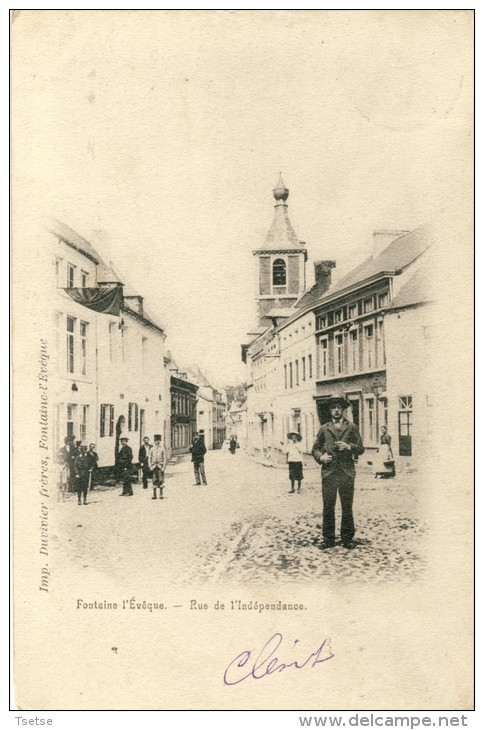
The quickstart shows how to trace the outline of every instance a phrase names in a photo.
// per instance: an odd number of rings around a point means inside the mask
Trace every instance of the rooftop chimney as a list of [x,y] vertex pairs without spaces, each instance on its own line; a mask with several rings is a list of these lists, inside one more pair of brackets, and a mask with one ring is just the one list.
[[143,297],[136,295],[125,295],[124,300],[128,307],[142,316],[144,315],[143,302]]
[[319,296],[325,293],[329,288],[331,284],[331,270],[336,267],[336,261],[328,260],[314,262],[315,282],[319,289]]

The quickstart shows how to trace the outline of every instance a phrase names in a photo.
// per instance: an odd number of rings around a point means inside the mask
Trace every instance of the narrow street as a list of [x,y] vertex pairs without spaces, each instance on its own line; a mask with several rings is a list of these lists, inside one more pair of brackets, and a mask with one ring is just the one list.
[[[167,471],[164,500],[152,500],[152,488],[144,490],[141,484],[133,484],[134,497],[120,498],[121,488],[98,486],[88,496],[89,505],[78,507],[76,495],[70,493],[59,507],[58,529],[54,544],[59,565],[68,573],[83,571],[83,583],[92,571],[117,584],[128,576],[140,576],[148,584],[170,583],[176,585],[231,583],[334,581],[380,582],[413,580],[424,567],[422,556],[422,534],[426,531],[418,515],[418,474],[397,475],[395,479],[376,481],[363,459],[357,476],[354,508],[356,527],[356,549],[349,551],[338,545],[329,551],[321,551],[321,493],[319,468],[306,468],[301,494],[290,495],[287,471],[283,468],[269,468],[249,460],[241,449],[233,456],[225,449],[208,453],[206,459],[208,486],[195,486],[191,462],[187,456]],[[337,532],[340,515],[337,509]]]

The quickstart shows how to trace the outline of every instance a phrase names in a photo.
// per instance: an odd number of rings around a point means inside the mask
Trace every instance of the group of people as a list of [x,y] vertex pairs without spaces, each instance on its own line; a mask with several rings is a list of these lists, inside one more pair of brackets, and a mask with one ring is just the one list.
[[[99,459],[94,444],[75,442],[75,436],[65,436],[64,445],[60,450],[58,456],[59,470],[59,482],[62,490],[77,492],[78,504],[87,504],[87,492],[94,489],[95,479]],[[160,434],[154,434],[154,444],[150,443],[149,437],[145,436],[138,453],[138,465],[141,472],[143,489],[147,489],[151,480],[153,492],[152,499],[164,499],[164,492],[166,454]],[[135,467],[132,448],[128,444],[128,437],[120,436],[120,446],[115,461],[116,480],[122,482],[122,491],[120,496],[133,496],[132,478]],[[204,460],[207,449],[201,436],[195,432],[190,450],[195,475],[196,485],[207,485]]]
[[[157,499],[157,489],[159,493],[159,499],[165,499],[163,494],[165,477],[166,454],[162,442],[161,434],[154,434],[154,445],[151,445],[148,435],[144,437],[138,455],[138,461],[142,474],[142,481],[143,489],[148,489],[150,479],[152,483],[153,493],[152,499]],[[133,453],[131,448],[128,444],[128,438],[124,436],[120,438],[121,446],[116,458],[116,465],[119,479],[123,484],[121,496],[132,496]]]
[[[353,504],[355,477],[355,463],[364,450],[360,433],[356,425],[344,417],[344,412],[350,405],[344,396],[335,396],[328,401],[331,420],[321,426],[311,453],[321,468],[323,508],[323,550],[335,547],[335,511],[338,494],[341,506],[341,544],[348,549],[354,548],[355,525],[353,515]],[[59,462],[63,471],[66,485],[78,494],[78,504],[87,504],[87,492],[94,487],[94,476],[98,466],[98,457],[94,444],[75,442],[74,436],[67,436],[59,453]],[[154,445],[146,435],[138,452],[138,461],[142,474],[143,489],[147,489],[151,479],[153,491],[152,499],[163,498],[165,475],[166,455],[160,434],[154,434]],[[300,493],[303,479],[303,453],[300,447],[301,435],[295,431],[287,434],[286,460],[289,468],[290,494]],[[391,445],[391,438],[385,425],[381,427],[380,448],[373,461],[375,477],[395,477],[395,465]],[[116,462],[118,478],[123,484],[122,496],[132,496],[133,452],[126,436],[122,436]],[[203,438],[195,431],[190,449],[196,485],[207,485],[204,460],[207,450]],[[230,438],[229,449],[233,455],[238,445],[235,437]]]
[[87,504],[87,492],[94,490],[96,472],[97,472],[99,459],[94,442],[88,445],[86,442],[76,441],[73,435],[65,436],[64,445],[60,450],[58,456],[60,490],[65,491],[77,492],[78,500],[78,504],[81,505],[81,497],[83,504]]
[[[320,427],[311,454],[321,467],[323,507],[323,522],[322,529],[323,539],[322,548],[326,550],[336,546],[335,526],[335,511],[338,494],[340,500],[342,516],[340,532],[342,545],[348,549],[354,548],[355,527],[353,513],[353,502],[356,471],[355,464],[358,458],[365,451],[357,425],[344,418],[344,412],[350,405],[344,396],[334,396],[329,402],[331,420]],[[286,459],[289,468],[290,494],[300,493],[303,477],[303,453],[298,444],[301,440],[301,434],[292,431],[287,436],[289,442],[286,451]],[[395,477],[395,464],[391,447],[391,439],[386,426],[382,426],[379,449],[374,461],[374,469],[375,477]]]
[[[138,454],[138,461],[142,476],[143,489],[147,489],[151,479],[153,491],[152,499],[157,499],[157,490],[159,490],[159,499],[165,499],[163,494],[165,477],[166,453],[162,443],[162,438],[160,434],[154,434],[154,445],[150,444],[149,437],[145,436]],[[120,438],[121,446],[117,456],[116,463],[119,477],[123,484],[123,490],[120,496],[133,496],[132,481],[133,453],[131,448],[128,444],[128,437]],[[204,462],[204,458],[207,450],[203,440],[195,431],[190,449],[196,482],[196,485],[207,485]]]

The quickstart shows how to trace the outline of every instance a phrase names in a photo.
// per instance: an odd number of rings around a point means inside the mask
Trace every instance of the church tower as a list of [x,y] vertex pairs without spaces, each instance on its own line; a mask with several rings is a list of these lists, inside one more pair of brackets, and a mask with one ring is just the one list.
[[269,314],[275,310],[291,307],[304,292],[306,285],[306,271],[307,251],[303,242],[299,241],[288,216],[287,205],[287,200],[289,193],[280,175],[277,185],[273,190],[275,202],[275,210],[273,222],[265,238],[264,246],[253,251],[253,255],[257,257],[257,273],[256,294],[258,322],[259,326],[270,326]]

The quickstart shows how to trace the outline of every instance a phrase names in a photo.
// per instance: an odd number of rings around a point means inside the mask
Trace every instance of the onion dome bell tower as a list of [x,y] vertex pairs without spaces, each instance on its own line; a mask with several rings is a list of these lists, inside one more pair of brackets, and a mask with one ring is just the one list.
[[289,190],[285,185],[280,174],[277,186],[272,190],[275,201],[273,222],[265,238],[264,245],[252,252],[257,262],[256,293],[258,323],[260,327],[269,326],[271,317],[275,311],[291,307],[304,292],[306,287],[306,272],[307,250],[299,239],[289,219],[287,201],[289,194]]

